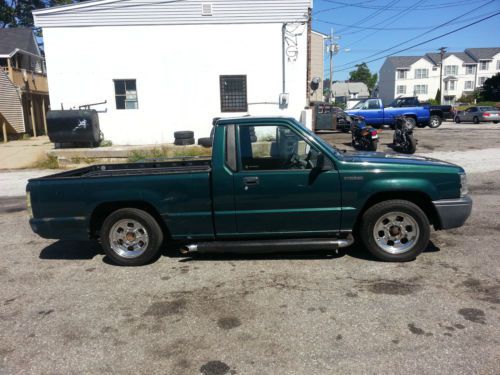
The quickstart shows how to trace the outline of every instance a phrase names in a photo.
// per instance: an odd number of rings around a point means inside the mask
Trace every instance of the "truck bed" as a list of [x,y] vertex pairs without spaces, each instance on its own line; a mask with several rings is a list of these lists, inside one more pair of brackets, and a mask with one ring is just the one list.
[[51,179],[70,178],[99,177],[125,176],[138,175],[151,175],[179,173],[211,172],[211,161],[210,157],[204,158],[191,157],[193,158],[157,159],[146,160],[142,162],[115,164],[99,164],[46,176],[39,178],[39,180]]

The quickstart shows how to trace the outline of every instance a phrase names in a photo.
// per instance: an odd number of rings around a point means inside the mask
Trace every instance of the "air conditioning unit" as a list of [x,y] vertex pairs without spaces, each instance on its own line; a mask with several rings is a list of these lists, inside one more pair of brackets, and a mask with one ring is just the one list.
[[201,11],[201,15],[204,16],[212,16],[212,12],[213,4],[211,3],[202,3],[201,6],[202,7]]

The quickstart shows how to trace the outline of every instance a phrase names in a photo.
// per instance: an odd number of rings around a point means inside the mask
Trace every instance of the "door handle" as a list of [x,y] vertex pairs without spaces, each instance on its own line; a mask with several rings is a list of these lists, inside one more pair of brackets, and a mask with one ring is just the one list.
[[254,185],[258,185],[259,183],[259,177],[245,177],[243,180],[245,185],[247,186]]

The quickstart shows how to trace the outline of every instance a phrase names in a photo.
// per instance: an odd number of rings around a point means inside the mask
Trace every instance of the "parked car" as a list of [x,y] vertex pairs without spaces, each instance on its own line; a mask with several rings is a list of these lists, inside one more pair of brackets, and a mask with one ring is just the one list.
[[458,111],[455,116],[455,123],[466,122],[472,122],[476,124],[483,122],[492,122],[496,124],[500,121],[500,112],[498,108],[487,106],[474,106],[462,111]]
[[395,118],[399,116],[405,116],[407,119],[410,126],[414,127],[418,125],[423,126],[430,124],[432,122],[441,121],[439,117],[436,115],[431,116],[429,108],[417,106],[411,107],[384,107],[382,101],[379,99],[367,99],[362,101],[351,109],[346,111],[347,114],[361,116],[365,118],[366,124],[375,127],[380,127],[383,125],[389,125],[394,128],[395,122]]
[[[243,117],[217,120],[211,159],[197,158],[120,164],[96,165],[29,180],[27,187],[27,198],[31,229],[43,238],[74,240],[98,238],[108,258],[121,265],[133,266],[145,264],[158,257],[163,244],[180,247],[185,254],[205,252],[243,252],[328,250],[351,245],[356,237],[376,258],[387,261],[411,261],[428,246],[431,225],[437,230],[461,227],[471,212],[472,200],[467,194],[465,170],[456,165],[432,159],[374,152],[343,152],[335,148],[293,119],[277,117]],[[258,142],[251,142],[252,127]]]
[[419,101],[418,97],[398,97],[391,102],[387,107],[405,107],[422,106],[428,108],[430,112],[431,118],[428,125],[432,128],[436,128],[440,126],[443,120],[452,120],[455,114],[452,105],[431,105],[428,103],[423,103]]

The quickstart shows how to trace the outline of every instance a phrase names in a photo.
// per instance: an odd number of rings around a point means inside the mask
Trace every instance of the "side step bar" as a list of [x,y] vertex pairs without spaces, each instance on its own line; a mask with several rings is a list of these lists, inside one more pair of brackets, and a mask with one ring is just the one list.
[[355,241],[350,233],[345,239],[328,238],[314,239],[292,239],[270,240],[225,241],[202,242],[185,245],[180,249],[181,254],[225,253],[265,253],[302,251],[323,250],[331,250],[350,246]]

